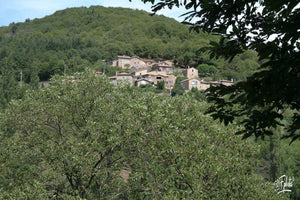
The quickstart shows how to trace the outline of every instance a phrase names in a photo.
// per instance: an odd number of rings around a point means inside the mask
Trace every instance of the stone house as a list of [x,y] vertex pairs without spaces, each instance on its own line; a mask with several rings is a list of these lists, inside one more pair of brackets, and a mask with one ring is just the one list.
[[140,69],[145,69],[147,68],[147,64],[140,58],[136,56],[131,57],[129,56],[117,56],[117,58],[116,60],[111,62],[111,66],[115,66],[120,67],[123,69],[132,69],[136,71]]
[[109,77],[111,83],[115,85],[125,83],[129,83],[131,87],[132,86],[137,86],[149,84],[156,86],[159,81],[164,81],[165,83],[165,87],[166,89],[170,89],[174,86],[176,78],[174,75],[167,74],[166,72],[155,71],[147,72],[147,70],[141,70],[133,73],[116,73],[116,75],[111,77]]
[[172,66],[166,65],[164,65],[160,63],[158,64],[156,64],[152,66],[152,70],[161,71],[163,71],[169,73],[169,74],[173,72],[173,70]]
[[137,78],[138,77],[146,74],[149,72],[145,69],[143,70],[135,71],[134,74]]
[[216,86],[222,84],[226,86],[229,86],[233,84],[233,82],[231,81],[225,80],[217,81],[205,82],[207,81],[200,80],[197,78],[190,78],[192,79],[187,79],[180,82],[180,83],[184,88],[185,90],[189,91],[194,87],[198,89],[199,90],[205,90],[211,87],[212,86]]
[[176,76],[172,75],[167,75],[167,78],[166,76],[164,80],[165,82],[165,88],[168,89],[172,89],[174,86],[176,80]]
[[152,82],[145,78],[137,78],[137,80],[136,80],[134,85],[138,87],[142,85],[154,84]]
[[154,71],[150,71],[152,72],[148,72],[148,73],[141,76],[144,78],[145,78],[156,85],[158,81],[160,81],[164,80],[168,76],[166,72]]
[[196,68],[192,67],[193,68],[188,67],[187,69],[183,71],[184,76],[189,78],[180,82],[181,84],[185,89],[185,90],[189,91],[194,87],[198,89],[199,90],[205,90],[212,86],[216,86],[222,84],[226,86],[230,86],[233,84],[233,80],[229,81],[230,80],[223,80],[206,82],[202,79],[200,80],[199,78],[198,71]]
[[115,76],[109,77],[111,83],[115,85],[120,84],[129,84],[131,86],[135,85],[134,84],[135,79],[133,74],[127,73],[119,73],[117,72]]
[[164,61],[163,61],[156,63],[158,64],[154,64],[152,67],[152,70],[159,71],[164,71],[170,74],[171,73],[173,72],[173,62],[168,60]]
[[165,87],[166,89],[170,89],[174,86],[176,78],[174,75],[167,74],[166,72],[160,71],[153,71],[137,76],[137,80],[141,79],[146,80],[147,80],[147,82],[152,84],[157,85],[157,82],[162,81],[166,82],[165,83]]
[[192,67],[193,68],[188,67],[187,69],[183,71],[183,75],[189,79],[196,78],[200,77],[198,75],[198,70],[196,68]]
[[199,91],[201,87],[201,81],[197,78],[189,78],[191,79],[187,79],[180,82],[180,83],[183,87],[185,90],[189,91],[193,88],[197,88]]
[[149,69],[151,69],[152,66],[156,64],[156,61],[152,59],[140,59],[147,65],[145,66]]
[[211,85],[211,84],[212,83],[208,82],[202,80],[201,79],[200,84],[197,89],[200,90],[204,90],[208,89]]

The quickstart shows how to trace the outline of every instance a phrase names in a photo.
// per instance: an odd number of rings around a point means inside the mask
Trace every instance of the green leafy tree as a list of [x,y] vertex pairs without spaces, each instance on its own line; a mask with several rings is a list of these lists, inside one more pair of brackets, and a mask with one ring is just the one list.
[[295,141],[293,145],[289,145],[289,142],[285,140],[280,140],[281,136],[282,128],[275,130],[275,134],[269,137],[266,137],[265,141],[257,141],[261,147],[260,158],[260,164],[258,168],[259,173],[263,175],[266,180],[270,181],[274,181],[283,175],[286,175],[294,178],[293,187],[289,189],[293,190],[290,194],[290,199],[299,199],[300,195],[300,187],[299,183],[300,175],[298,166],[300,162],[299,157],[300,152],[300,148],[299,141]]
[[183,87],[180,83],[175,83],[175,84],[171,91],[171,96],[182,95],[185,93],[185,89]]
[[199,64],[197,68],[199,73],[205,74],[209,73],[211,74],[215,74],[217,72],[217,68],[211,65],[205,64]]
[[[108,120],[109,114],[94,113],[100,107],[107,109],[105,112],[115,115],[110,117],[117,117],[108,106],[103,106],[107,100],[103,100],[103,95],[108,97],[112,86],[104,83],[107,79],[91,76],[87,77],[81,76],[80,81],[75,84],[64,77],[55,80],[50,90],[43,90],[41,92],[30,92],[24,100],[22,104],[12,103],[15,107],[15,111],[7,112],[7,116],[15,116],[17,121],[11,121],[16,127],[16,149],[25,152],[20,155],[27,157],[16,169],[20,168],[32,174],[38,169],[42,172],[39,180],[47,184],[50,190],[57,191],[61,190],[66,194],[77,195],[83,198],[91,197],[96,193],[91,193],[90,190],[95,190],[98,197],[102,195],[109,196],[110,190],[107,186],[122,180],[113,172],[106,174],[108,169],[113,168],[117,169],[117,163],[121,161],[119,153],[121,143],[125,144],[123,139],[108,133],[119,128],[118,126],[108,127],[102,122],[101,132],[97,127],[98,122],[94,119],[100,120],[104,117]],[[15,175],[23,181],[29,177],[20,172],[22,176]],[[80,88],[80,92],[75,92],[75,87]],[[39,165],[39,161],[45,163],[45,166]],[[29,157],[39,157],[38,161]],[[27,171],[26,166],[32,166]],[[107,176],[100,178],[105,173]],[[30,114],[33,118],[27,118]],[[18,109],[23,109],[23,113]],[[122,181],[118,185],[122,186]],[[24,149],[20,150],[17,146]],[[28,179],[29,182],[34,180]],[[37,150],[33,152],[33,148]]]
[[11,23],[10,25],[12,25],[11,30],[12,35],[15,35],[17,31],[18,27],[15,23]]
[[[208,92],[209,100],[215,103],[209,111],[214,118],[219,118],[227,124],[240,116],[246,116],[246,118],[242,123],[245,128],[238,132],[246,138],[252,135],[259,137],[272,134],[270,128],[279,125],[279,120],[285,116],[283,114],[286,109],[290,109],[294,111],[291,125],[286,127],[288,132],[285,137],[291,138],[291,143],[300,137],[300,116],[299,112],[300,104],[300,86],[299,65],[300,61],[299,40],[299,1],[295,0],[281,1],[274,0],[262,1],[258,0],[242,1],[215,1],[211,0],[207,1],[189,0],[191,1],[163,0],[153,6],[152,9],[155,13],[165,7],[183,7],[189,11],[185,15],[184,23],[190,25],[192,29],[218,33],[221,37],[219,42],[212,41],[209,48],[211,55],[217,57],[222,56],[230,60],[247,49],[257,50],[258,56],[262,63],[258,71],[244,81],[238,83],[231,87],[227,88],[222,86],[211,88]],[[232,104],[240,104],[240,110],[232,110]],[[155,0],[141,0],[145,2],[155,3]],[[230,96],[230,98],[224,98],[224,96]]]
[[183,87],[180,82],[181,82],[181,81],[186,79],[186,77],[184,77],[180,76],[176,78],[174,86],[171,91],[171,96],[182,95],[185,93],[185,89]]
[[39,68],[38,63],[34,62],[31,67],[30,78],[30,85],[32,89],[37,89],[39,86],[39,78],[38,74],[39,72]]
[[195,87],[194,87],[187,93],[193,96],[197,101],[206,101],[206,95],[204,90],[199,90]]
[[[182,76],[178,76],[175,81],[175,84],[180,84],[180,82],[187,79],[187,77]],[[183,73],[179,74],[182,75],[182,74]]]
[[19,73],[13,70],[12,67],[15,64],[10,60],[12,59],[4,58],[0,64],[0,110],[4,109],[10,101],[12,99],[17,99],[21,97],[22,97],[22,89],[20,88],[20,84],[17,80],[16,75],[19,76]]
[[249,140],[240,142],[240,137],[227,133],[234,132],[235,126],[226,127],[220,124],[214,124],[212,118],[202,113],[207,109],[208,103],[195,101],[188,95],[166,98],[147,91],[122,85],[115,87],[104,77],[96,77],[91,71],[84,74],[76,74],[76,81],[70,80],[66,77],[55,77],[50,87],[28,92],[22,100],[12,101],[6,112],[1,115],[0,154],[0,174],[1,198],[8,199],[133,199],[245,199],[249,198],[262,199],[284,199],[284,196],[278,196],[274,194],[272,185],[266,182],[259,176],[254,174],[252,169],[257,163],[258,147]]
[[160,90],[164,90],[165,88],[165,81],[158,81],[157,84],[157,89]]

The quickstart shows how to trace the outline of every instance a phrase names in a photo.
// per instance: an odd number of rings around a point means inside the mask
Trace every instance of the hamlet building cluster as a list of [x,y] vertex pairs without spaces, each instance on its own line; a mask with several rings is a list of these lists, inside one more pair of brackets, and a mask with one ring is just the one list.
[[[132,86],[139,86],[149,84],[153,85],[155,87],[159,81],[164,81],[166,89],[172,89],[176,80],[176,76],[172,74],[177,71],[181,69],[175,69],[173,61],[168,60],[156,62],[151,59],[143,59],[136,56],[131,57],[129,56],[117,56],[116,60],[109,62],[109,66],[119,67],[125,70],[127,70],[131,73],[120,73],[116,72],[115,76],[109,77],[110,81],[115,85],[125,83],[129,84]],[[226,80],[212,81],[207,82],[199,78],[198,71],[195,67],[189,67],[181,72],[187,79],[180,82],[180,83],[186,91],[190,91],[192,88],[196,88],[199,90],[205,90],[213,85],[217,85],[222,84],[228,86],[232,85],[233,81]]]

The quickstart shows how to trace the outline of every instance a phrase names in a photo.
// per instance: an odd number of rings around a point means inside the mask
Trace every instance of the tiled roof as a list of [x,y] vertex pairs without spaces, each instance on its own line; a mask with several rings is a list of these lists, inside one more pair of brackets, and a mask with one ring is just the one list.
[[166,72],[160,71],[153,71],[146,73],[149,75],[157,75],[164,76],[168,76]]
[[131,57],[129,56],[117,56],[117,58],[127,59],[131,59]]
[[196,80],[201,81],[197,78],[189,78],[191,79],[186,79],[181,81],[180,83],[192,80]]
[[149,62],[156,62],[152,59],[142,59],[142,61]]
[[117,76],[132,76],[132,74],[128,73],[118,73]]

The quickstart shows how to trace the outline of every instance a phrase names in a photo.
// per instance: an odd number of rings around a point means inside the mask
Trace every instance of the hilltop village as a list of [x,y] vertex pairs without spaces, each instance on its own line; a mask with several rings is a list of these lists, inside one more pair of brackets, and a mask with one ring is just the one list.
[[183,80],[180,83],[186,91],[190,91],[192,88],[196,88],[199,90],[205,90],[213,85],[217,85],[222,84],[228,86],[233,85],[233,80],[204,81],[204,77],[200,77],[197,69],[193,67],[189,67],[185,69],[176,68],[172,60],[168,60],[156,62],[155,60],[151,59],[143,59],[136,56],[131,57],[129,56],[117,56],[116,60],[109,62],[108,61],[108,65],[114,67],[119,67],[123,70],[129,71],[129,73],[120,73],[116,72],[115,76],[109,77],[110,81],[115,85],[126,82],[133,86],[138,86],[150,84],[156,87],[159,81],[163,81],[166,89],[171,90],[174,86],[177,77],[173,74],[187,78]]

